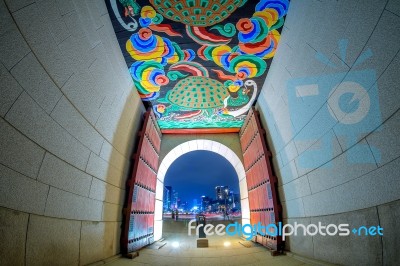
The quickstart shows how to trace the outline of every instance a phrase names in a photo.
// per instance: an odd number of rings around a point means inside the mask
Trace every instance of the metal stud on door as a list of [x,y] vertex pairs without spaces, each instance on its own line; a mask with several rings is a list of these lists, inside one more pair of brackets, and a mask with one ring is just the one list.
[[131,175],[126,182],[128,194],[124,205],[123,220],[123,225],[121,237],[121,252],[124,254],[135,251],[146,245],[151,244],[153,240],[154,224],[154,215],[155,193],[156,180],[161,140],[161,134],[152,111],[146,111],[144,118],[144,122],[142,128],[138,135],[138,145],[137,150],[133,158],[133,167]]
[[[271,153],[267,148],[264,134],[265,132],[261,126],[258,113],[253,107],[249,112],[239,133],[240,140],[243,154],[243,158],[246,174],[246,179],[248,186],[248,192],[250,212],[250,224],[262,223],[266,227],[269,223],[277,225],[281,220],[281,207],[277,193],[277,185],[276,178],[273,173],[270,159]],[[274,251],[280,251],[282,248],[281,238],[270,235],[263,236],[259,234],[252,240],[261,244]]]

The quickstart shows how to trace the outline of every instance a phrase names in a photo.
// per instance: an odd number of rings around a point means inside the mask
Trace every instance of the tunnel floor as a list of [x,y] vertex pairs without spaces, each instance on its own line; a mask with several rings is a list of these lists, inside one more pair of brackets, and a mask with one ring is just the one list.
[[[266,248],[236,236],[209,236],[209,248],[197,248],[196,242],[197,236],[188,236],[187,231],[187,221],[176,222],[170,221],[164,221],[164,230],[162,243],[166,243],[162,248],[153,250],[152,245],[139,250],[139,256],[133,259],[120,258],[105,265],[112,266],[145,265],[205,265],[210,266],[219,265],[280,265],[291,266],[310,265],[286,255],[272,256],[266,249]],[[238,242],[245,242],[246,247]]]

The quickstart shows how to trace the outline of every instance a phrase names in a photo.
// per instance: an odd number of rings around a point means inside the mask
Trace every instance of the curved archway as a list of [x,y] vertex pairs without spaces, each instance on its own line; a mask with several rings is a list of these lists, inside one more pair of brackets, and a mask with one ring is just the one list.
[[154,240],[156,241],[162,237],[162,218],[163,196],[164,178],[168,169],[175,160],[181,156],[191,151],[204,150],[213,152],[219,154],[227,159],[235,169],[238,177],[241,202],[242,218],[242,224],[249,223],[250,221],[250,212],[248,198],[248,194],[246,178],[244,167],[238,156],[228,147],[218,142],[204,139],[197,139],[180,144],[170,151],[161,162],[157,176],[156,195],[156,202],[154,220]]

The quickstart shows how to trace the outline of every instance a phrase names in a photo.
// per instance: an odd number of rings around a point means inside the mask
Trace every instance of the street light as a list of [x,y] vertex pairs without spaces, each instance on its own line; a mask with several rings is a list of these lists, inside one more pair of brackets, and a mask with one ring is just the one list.
[[224,220],[226,218],[227,214],[227,203],[226,203],[228,195],[228,189],[225,189],[225,198],[224,196],[225,200],[225,204],[224,208],[225,206],[224,213]]

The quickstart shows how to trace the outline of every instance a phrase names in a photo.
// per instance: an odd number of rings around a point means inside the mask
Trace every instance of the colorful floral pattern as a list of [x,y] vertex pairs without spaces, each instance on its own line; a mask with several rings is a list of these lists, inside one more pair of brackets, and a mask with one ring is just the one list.
[[[136,88],[145,104],[152,107],[158,116],[160,128],[240,127],[248,110],[255,101],[266,77],[269,65],[276,51],[280,37],[280,33],[289,5],[289,0],[264,0],[258,1],[236,0],[223,0],[218,2],[209,0],[130,1],[122,0],[115,5],[115,0],[110,0],[108,6],[116,34]],[[184,102],[201,92],[208,93],[199,99],[205,102],[206,112],[196,103]],[[212,94],[211,84],[218,84],[217,88],[227,90],[217,95],[223,95],[225,99],[218,99],[218,104]],[[131,28],[127,29],[127,25],[137,22],[137,29]],[[196,76],[205,78],[197,79],[189,79]],[[189,82],[195,80],[208,82]],[[176,104],[182,101],[186,104]]]

